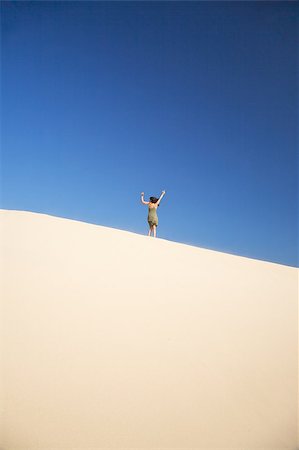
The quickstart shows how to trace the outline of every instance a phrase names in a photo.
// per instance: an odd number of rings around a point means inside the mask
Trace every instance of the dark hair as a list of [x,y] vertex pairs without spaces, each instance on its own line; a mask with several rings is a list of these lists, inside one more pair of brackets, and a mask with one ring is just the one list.
[[150,197],[150,202],[153,203],[157,203],[158,199],[159,198],[154,197]]

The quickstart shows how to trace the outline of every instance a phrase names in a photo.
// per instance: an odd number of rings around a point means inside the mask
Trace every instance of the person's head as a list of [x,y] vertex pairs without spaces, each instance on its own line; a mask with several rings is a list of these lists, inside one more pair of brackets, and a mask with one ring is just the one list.
[[157,203],[158,199],[159,198],[154,197],[150,197],[150,202],[153,203]]

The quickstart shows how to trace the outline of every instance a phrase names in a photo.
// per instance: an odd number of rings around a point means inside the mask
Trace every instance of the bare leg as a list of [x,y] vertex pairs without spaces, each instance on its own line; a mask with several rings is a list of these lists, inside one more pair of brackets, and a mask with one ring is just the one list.
[[151,232],[153,228],[151,225],[148,233],[148,236],[151,236]]
[[153,225],[153,229],[154,237],[156,237],[156,225]]

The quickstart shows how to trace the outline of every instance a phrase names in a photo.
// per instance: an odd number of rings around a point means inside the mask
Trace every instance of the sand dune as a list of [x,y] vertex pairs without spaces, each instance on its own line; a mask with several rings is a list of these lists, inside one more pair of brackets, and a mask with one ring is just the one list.
[[1,214],[2,334],[2,448],[6,450],[73,449],[251,449],[295,450],[298,443],[298,269],[277,264],[221,253],[105,227],[29,212],[2,210]]

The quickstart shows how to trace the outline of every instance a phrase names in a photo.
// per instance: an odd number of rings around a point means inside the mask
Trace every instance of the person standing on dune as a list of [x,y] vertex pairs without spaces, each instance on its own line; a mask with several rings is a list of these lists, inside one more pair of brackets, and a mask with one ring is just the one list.
[[141,202],[146,205],[148,205],[148,216],[147,220],[150,228],[149,229],[148,236],[151,236],[152,231],[153,232],[153,236],[156,237],[156,227],[158,226],[158,222],[157,209],[165,193],[163,190],[159,198],[159,199],[155,197],[150,197],[150,201],[144,201],[144,192],[141,193]]

